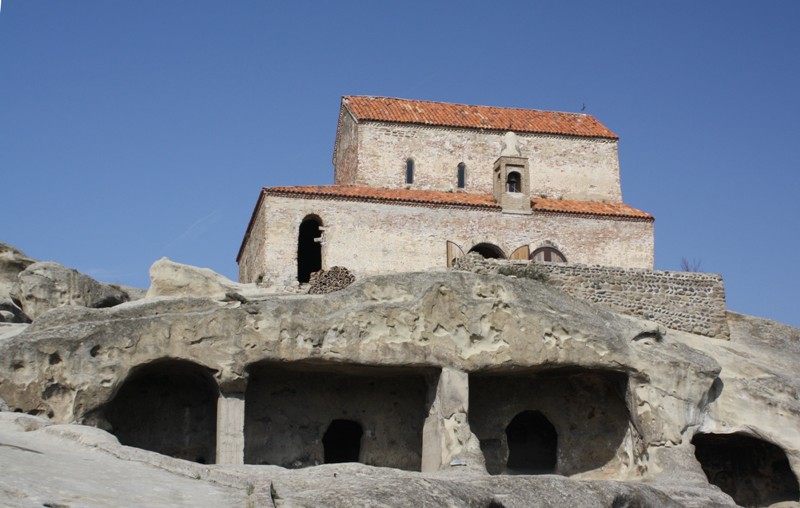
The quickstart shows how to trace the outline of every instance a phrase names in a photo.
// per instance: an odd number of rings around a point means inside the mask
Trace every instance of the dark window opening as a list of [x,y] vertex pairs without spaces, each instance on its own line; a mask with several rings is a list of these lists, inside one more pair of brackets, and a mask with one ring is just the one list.
[[516,172],[510,172],[507,177],[507,192],[512,193],[517,193],[521,192],[521,178],[520,173]]
[[549,474],[555,472],[557,460],[557,434],[554,427],[544,415],[537,411],[524,411],[513,418],[506,429],[506,434],[509,452],[507,468],[510,472],[525,474]]
[[299,229],[297,258],[298,266],[297,276],[300,283],[305,283],[309,282],[311,274],[322,269],[321,239],[322,235],[321,226],[321,222],[318,218],[312,217],[307,217],[301,224]]
[[531,260],[539,262],[545,262],[566,263],[566,258],[560,251],[552,247],[542,247],[535,250],[530,256]]
[[747,506],[766,506],[783,501],[797,501],[800,497],[800,488],[784,451],[776,445],[756,438],[740,434],[697,434],[691,442],[695,447],[695,455],[709,481],[731,496],[738,505]]
[[486,243],[480,243],[471,248],[469,252],[474,252],[480,254],[483,258],[490,259],[505,259],[506,257],[503,251],[498,247],[492,244]]
[[324,435],[322,440],[324,449],[324,462],[327,464],[331,463],[358,462],[360,454],[361,440],[363,433],[362,426],[355,421],[337,419],[332,421]]
[[414,161],[411,159],[407,159],[406,164],[406,184],[413,184],[414,180]]
[[103,411],[103,415],[112,427],[111,431],[122,444],[152,451],[174,457],[201,463],[211,463],[215,462],[217,402],[218,389],[206,368],[187,361],[170,360],[151,363],[135,369]]
[[463,162],[458,164],[457,173],[457,188],[461,189],[465,188],[465,165]]

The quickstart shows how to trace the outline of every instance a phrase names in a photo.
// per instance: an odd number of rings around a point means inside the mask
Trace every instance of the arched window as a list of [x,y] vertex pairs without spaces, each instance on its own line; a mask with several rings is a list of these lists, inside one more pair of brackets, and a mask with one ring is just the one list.
[[358,462],[360,454],[361,440],[363,433],[363,429],[359,423],[349,420],[336,419],[332,421],[325,433],[322,440],[324,449],[324,462],[327,464],[333,463],[354,462]]
[[544,415],[537,411],[524,411],[513,418],[506,429],[506,435],[509,452],[507,464],[507,469],[511,472],[527,474],[547,474],[555,472],[557,461],[557,433],[554,427]]
[[501,249],[495,245],[488,243],[479,243],[471,248],[468,252],[474,252],[480,254],[483,258],[492,259],[504,259],[506,258],[505,254],[502,249]]
[[466,181],[465,179],[466,177],[465,172],[466,168],[465,163],[462,162],[457,165],[457,188],[461,189],[465,188]]
[[521,192],[521,177],[519,172],[514,171],[507,174],[507,192],[512,193],[517,193]]
[[311,274],[322,269],[321,239],[322,235],[321,227],[323,223],[319,217],[313,216],[308,216],[302,222],[299,228],[298,239],[297,262],[297,268],[298,280],[301,284],[309,282]]
[[543,262],[566,263],[566,258],[560,251],[555,248],[547,246],[545,247],[541,247],[532,252],[529,259],[539,262]]
[[414,163],[413,159],[409,158],[406,162],[406,184],[413,184],[414,180]]

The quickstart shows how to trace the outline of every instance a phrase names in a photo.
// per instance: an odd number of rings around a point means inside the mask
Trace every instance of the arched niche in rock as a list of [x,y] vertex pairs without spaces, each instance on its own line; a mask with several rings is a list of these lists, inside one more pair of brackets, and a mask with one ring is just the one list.
[[744,434],[734,433],[732,434],[696,434],[692,440],[695,450],[695,455],[710,482],[732,497],[737,504],[744,506],[766,506],[783,501],[800,501],[800,491],[797,478],[792,471],[787,457],[783,449],[772,443]]
[[191,361],[171,359],[149,363],[134,368],[113,397],[104,407],[102,411],[104,417],[111,426],[111,431],[122,444],[152,451],[174,457],[201,463],[214,463],[216,446],[216,423],[218,388],[208,369]]

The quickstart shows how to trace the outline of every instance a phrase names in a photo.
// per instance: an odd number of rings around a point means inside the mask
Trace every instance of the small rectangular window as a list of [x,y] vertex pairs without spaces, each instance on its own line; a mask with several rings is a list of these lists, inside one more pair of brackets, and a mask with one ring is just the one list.
[[412,184],[414,180],[414,162],[413,160],[409,158],[406,162],[406,184]]
[[465,165],[463,162],[458,164],[457,177],[457,184],[458,188],[462,189],[465,188]]

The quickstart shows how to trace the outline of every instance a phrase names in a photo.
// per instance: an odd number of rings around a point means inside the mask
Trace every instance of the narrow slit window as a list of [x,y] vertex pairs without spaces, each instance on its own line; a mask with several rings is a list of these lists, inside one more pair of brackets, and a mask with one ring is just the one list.
[[457,165],[457,188],[461,189],[465,188],[465,171],[466,169],[465,164],[462,162]]
[[406,162],[406,184],[413,184],[414,180],[414,162],[413,160],[409,158]]

